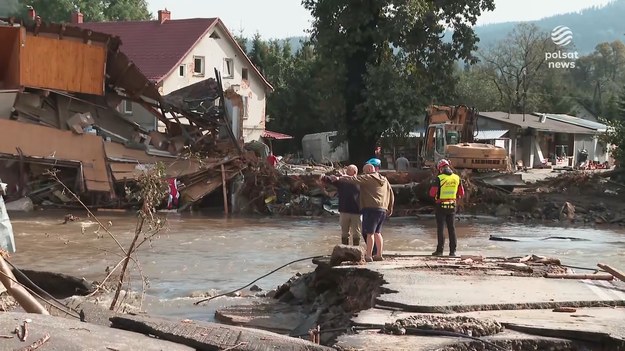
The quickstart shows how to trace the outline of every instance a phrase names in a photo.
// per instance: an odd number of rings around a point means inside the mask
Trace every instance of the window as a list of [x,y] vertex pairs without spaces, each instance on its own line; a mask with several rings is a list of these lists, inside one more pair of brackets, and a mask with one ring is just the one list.
[[194,75],[204,75],[205,73],[205,60],[204,56],[194,56]]
[[242,80],[248,80],[248,70],[247,68],[243,68],[242,71]]
[[444,154],[445,139],[444,130],[441,128],[436,128],[436,132],[435,137],[436,146],[435,151],[440,154]]
[[329,135],[327,136],[327,140],[329,143],[333,143],[335,141],[336,137],[336,135]]
[[248,110],[249,97],[245,96],[242,97],[243,105],[243,117],[245,118],[249,117],[249,108]]
[[131,114],[133,113],[133,109],[132,102],[128,100],[123,100],[122,106],[122,110],[124,114]]
[[186,66],[187,65],[183,64],[179,66],[179,76],[181,77],[185,77],[186,75]]
[[224,66],[222,74],[223,74],[225,78],[231,78],[233,77],[234,69],[234,63],[233,59],[229,58],[225,58],[227,59],[224,59]]

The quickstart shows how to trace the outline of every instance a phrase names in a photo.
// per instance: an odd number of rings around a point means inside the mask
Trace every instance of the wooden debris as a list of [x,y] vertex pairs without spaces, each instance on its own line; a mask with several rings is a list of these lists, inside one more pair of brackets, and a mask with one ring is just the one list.
[[524,263],[513,263],[503,262],[505,263],[500,263],[497,265],[503,268],[519,271],[531,273],[534,271],[531,267]]
[[552,310],[554,312],[568,313],[572,313],[576,312],[576,308],[570,307],[557,307]]
[[37,349],[46,343],[50,338],[50,334],[46,333],[43,337],[35,341],[35,342],[28,346],[20,349],[17,351],[32,351]]
[[562,274],[546,273],[544,278],[561,279],[577,279],[600,280],[613,280],[614,277],[610,274],[600,274],[602,273],[596,274]]
[[622,272],[610,266],[605,264],[599,263],[597,266],[607,272],[616,277],[620,280],[625,282],[625,273]]

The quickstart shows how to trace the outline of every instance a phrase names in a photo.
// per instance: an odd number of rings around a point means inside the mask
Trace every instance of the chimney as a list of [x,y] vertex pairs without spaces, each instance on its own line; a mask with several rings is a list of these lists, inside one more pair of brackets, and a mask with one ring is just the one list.
[[27,6],[28,11],[28,15],[30,19],[35,20],[36,16],[36,14],[35,9],[31,6]]
[[171,12],[169,11],[165,8],[165,10],[159,10],[158,13],[158,19],[161,24],[165,22],[166,21],[171,19]]
[[76,9],[77,10],[72,11],[71,18],[71,23],[76,24],[84,23],[83,22],[83,17],[84,17],[80,10]]

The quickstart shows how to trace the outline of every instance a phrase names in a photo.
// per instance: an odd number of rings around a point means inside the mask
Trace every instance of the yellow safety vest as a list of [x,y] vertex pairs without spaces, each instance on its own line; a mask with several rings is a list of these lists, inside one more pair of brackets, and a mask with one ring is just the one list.
[[458,175],[454,174],[449,175],[445,174],[439,174],[438,177],[440,181],[439,196],[439,200],[444,201],[456,200],[457,193],[460,182],[460,178]]

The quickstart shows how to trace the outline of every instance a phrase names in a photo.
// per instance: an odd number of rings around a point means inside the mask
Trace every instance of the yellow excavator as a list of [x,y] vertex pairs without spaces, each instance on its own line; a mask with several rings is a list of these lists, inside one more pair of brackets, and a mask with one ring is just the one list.
[[430,105],[426,111],[425,125],[427,126],[425,142],[421,151],[421,156],[425,167],[432,167],[442,158],[449,160],[454,168],[461,169],[504,171],[508,169],[508,158],[506,149],[493,145],[474,142],[478,113],[475,109],[465,105],[451,106]]

